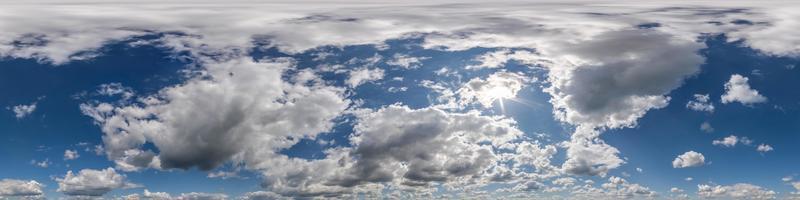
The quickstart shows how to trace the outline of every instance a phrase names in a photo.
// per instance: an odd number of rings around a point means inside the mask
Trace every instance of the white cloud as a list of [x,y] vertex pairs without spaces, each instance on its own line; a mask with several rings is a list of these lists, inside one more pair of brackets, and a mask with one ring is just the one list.
[[737,184],[726,186],[717,185],[713,186],[704,184],[698,185],[698,196],[705,198],[739,199],[775,199],[776,192],[755,185],[744,183],[737,183]]
[[[692,151],[688,151],[681,155],[680,155],[673,160],[672,164],[673,168],[678,168],[697,167],[701,166],[705,164],[705,157],[700,153],[699,153]],[[691,178],[687,178],[688,181]]]
[[754,142],[753,141],[746,137],[738,137],[734,135],[730,135],[730,136],[717,140],[712,141],[713,146],[714,145],[718,145],[726,147],[733,147],[738,143],[740,143],[746,145],[750,145]]
[[192,192],[190,193],[183,193],[179,196],[174,199],[179,200],[225,200],[229,198],[226,194],[216,193],[204,193]]
[[766,152],[773,151],[774,149],[770,145],[766,144],[762,144],[758,145],[756,150],[759,152],[765,153]]
[[475,61],[481,63],[476,65],[469,65],[464,68],[469,69],[497,68],[503,67],[508,61],[515,60],[521,62],[525,64],[534,64],[532,58],[539,57],[534,53],[527,50],[518,50],[514,51],[507,49],[490,52],[481,55],[474,59]]
[[13,199],[15,197],[35,197],[43,195],[43,189],[44,185],[36,181],[32,180],[1,179],[0,182],[0,198],[9,198]]
[[145,189],[143,193],[143,197],[154,200],[169,200],[173,199],[170,194],[169,194],[165,192],[150,192],[149,190]]
[[364,83],[371,81],[379,80],[384,77],[384,70],[379,68],[370,69],[365,67],[350,71],[349,76],[346,82],[350,87],[354,88]]
[[710,96],[707,94],[695,94],[694,96],[695,100],[689,101],[686,105],[686,107],[692,110],[713,113],[715,108],[713,104],[710,100]]
[[34,102],[28,105],[17,105],[12,107],[8,109],[14,112],[16,119],[20,119],[24,118],[32,113],[36,110],[37,106],[37,102]]
[[735,102],[739,102],[745,105],[751,105],[757,103],[762,103],[767,101],[767,98],[763,96],[757,91],[751,88],[748,82],[749,78],[742,76],[738,74],[734,74],[727,83],[724,84],[726,93],[721,96],[721,102],[725,104]]
[[79,158],[80,156],[76,150],[71,150],[67,149],[69,150],[65,150],[63,157],[64,160],[73,160]]
[[495,101],[515,98],[518,92],[524,87],[526,83],[531,81],[531,79],[517,73],[503,72],[496,72],[485,79],[475,78],[469,81],[461,88],[456,92],[460,97],[460,104],[465,105],[474,102],[480,103],[484,107],[491,107]]
[[77,174],[70,171],[62,178],[55,178],[55,180],[59,186],[57,191],[72,196],[101,196],[115,189],[140,187],[139,185],[131,183],[127,181],[125,175],[118,174],[113,168],[108,168],[100,170],[88,169],[82,169]]
[[421,64],[422,61],[431,58],[429,57],[414,57],[407,55],[397,53],[391,58],[393,59],[388,61],[385,63],[389,65],[400,66],[406,69],[410,69],[419,68]]

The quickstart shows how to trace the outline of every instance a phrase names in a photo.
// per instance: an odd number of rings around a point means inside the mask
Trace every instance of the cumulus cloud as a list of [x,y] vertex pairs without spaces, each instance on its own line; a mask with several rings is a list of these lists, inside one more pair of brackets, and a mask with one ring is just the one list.
[[[255,61],[243,58],[217,63],[209,63],[204,70],[205,76],[196,77],[183,84],[162,89],[158,94],[142,98],[136,104],[117,106],[106,103],[80,105],[82,111],[102,127],[105,153],[123,170],[135,170],[145,167],[169,169],[197,167],[204,170],[212,169],[227,161],[236,160],[258,163],[265,159],[252,154],[258,154],[262,157],[271,157],[277,150],[290,147],[302,138],[312,137],[332,127],[332,119],[338,116],[350,104],[343,96],[343,89],[324,85],[318,81],[295,83],[288,83],[282,79],[282,72],[290,67],[292,63],[288,61]],[[159,150],[159,154],[140,148],[144,143],[152,143]]]
[[776,192],[754,185],[746,183],[739,183],[732,185],[717,185],[713,186],[704,184],[698,185],[698,196],[705,198],[739,199],[775,199]]
[[758,145],[756,150],[759,152],[763,153],[775,150],[770,145],[766,144],[761,144],[759,145]]
[[71,150],[67,149],[69,150],[65,150],[63,157],[64,160],[73,160],[79,158],[79,156],[80,156],[76,150]]
[[14,113],[16,118],[19,119],[25,118],[27,116],[31,114],[36,110],[37,106],[37,102],[34,102],[28,105],[18,105],[8,108],[10,110]]
[[492,147],[504,144],[520,136],[523,133],[514,127],[514,121],[481,116],[474,113],[466,114],[450,114],[433,108],[414,110],[401,106],[393,105],[361,117],[355,128],[355,135],[350,139],[356,148],[352,151],[359,158],[347,172],[340,175],[334,182],[340,185],[353,185],[363,182],[381,182],[400,179],[403,184],[411,185],[426,184],[430,182],[444,182],[481,176],[489,167],[494,165],[498,158]]
[[531,58],[538,57],[534,52],[526,50],[517,50],[513,51],[508,49],[504,49],[487,53],[486,53],[474,59],[474,61],[478,62],[481,64],[473,65],[468,65],[464,68],[469,69],[498,68],[502,67],[508,62],[513,60],[521,62],[527,64],[535,64]]
[[354,88],[364,83],[371,81],[379,80],[384,77],[384,70],[379,68],[370,69],[365,67],[366,68],[361,68],[350,71],[349,76],[346,82],[350,87]]
[[734,74],[724,86],[725,88],[725,93],[721,97],[721,102],[725,104],[730,103],[737,102],[741,103],[745,105],[749,105],[766,102],[767,98],[762,95],[757,91],[755,89],[751,89],[750,85],[748,84],[749,78],[742,76],[738,74]]
[[730,136],[723,138],[719,140],[713,140],[711,144],[716,145],[727,147],[733,147],[738,143],[744,144],[745,145],[749,145],[753,143],[753,141],[746,137],[738,137],[734,135],[730,135]]
[[694,96],[695,100],[689,101],[686,105],[686,107],[692,110],[713,113],[714,111],[714,106],[712,102],[711,104],[710,97],[708,94],[695,94]]
[[128,182],[125,175],[119,174],[112,168],[109,168],[100,170],[88,169],[83,169],[76,173],[69,171],[67,173],[64,177],[54,178],[58,185],[57,191],[72,196],[101,196],[115,189],[140,187],[139,185]]
[[682,84],[683,79],[697,72],[704,59],[696,53],[703,45],[663,33],[639,30],[629,30],[604,33],[576,44],[565,45],[549,53],[559,59],[549,66],[549,77],[552,87],[547,90],[552,96],[551,102],[556,109],[555,114],[560,120],[574,124],[589,125],[595,127],[604,127],[615,128],[631,126],[649,110],[665,107],[670,98],[664,95]]
[[705,164],[705,157],[700,153],[698,153],[694,151],[688,151],[683,154],[678,156],[673,160],[672,164],[673,168],[678,168],[697,167],[701,166]]
[[32,180],[2,179],[0,182],[0,197],[4,198],[23,197],[30,197],[41,196],[43,193],[42,187],[43,189],[44,185],[36,181]]

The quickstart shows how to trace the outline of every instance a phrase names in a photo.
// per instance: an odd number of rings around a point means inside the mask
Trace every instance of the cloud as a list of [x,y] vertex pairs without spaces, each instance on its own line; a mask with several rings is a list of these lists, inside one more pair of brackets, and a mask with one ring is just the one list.
[[392,60],[387,61],[386,64],[396,66],[400,66],[404,68],[405,69],[414,69],[420,67],[422,61],[431,58],[429,57],[414,57],[398,53],[393,55]]
[[364,182],[382,182],[400,179],[403,184],[412,185],[426,185],[430,182],[446,182],[485,176],[485,171],[499,159],[492,147],[502,145],[520,136],[522,132],[515,128],[512,120],[480,116],[475,113],[463,114],[451,114],[432,108],[413,110],[403,106],[393,105],[359,117],[359,122],[355,127],[355,133],[351,140],[354,146],[353,152],[358,158],[347,172],[334,179],[334,183],[345,186],[355,185]]
[[713,186],[704,184],[698,185],[698,196],[705,198],[739,199],[775,199],[776,192],[754,185],[746,183],[736,183],[738,184],[730,185],[726,186],[718,185]]
[[711,124],[707,122],[703,122],[700,126],[700,130],[701,130],[707,133],[710,133],[714,131],[714,129],[711,125]]
[[14,112],[16,119],[20,119],[24,118],[32,113],[36,110],[37,106],[37,102],[34,102],[28,105],[17,105],[12,107],[8,109]]
[[32,180],[1,179],[0,182],[0,197],[5,198],[22,197],[26,197],[39,196],[43,195],[43,189],[44,185],[36,181]]
[[214,193],[204,193],[192,192],[190,193],[183,193],[179,196],[174,199],[179,200],[224,200],[229,198],[226,194]]
[[650,109],[657,109],[666,106],[670,98],[664,95],[682,84],[685,78],[697,72],[704,59],[696,53],[704,45],[662,33],[643,30],[627,30],[604,33],[575,44],[565,44],[544,55],[558,59],[549,64],[549,80],[553,85],[546,90],[552,95],[551,102],[556,109],[555,114],[560,120],[574,124],[613,128],[630,127]]
[[460,104],[463,106],[475,102],[479,103],[484,107],[491,107],[495,101],[515,98],[517,94],[525,85],[527,83],[533,80],[520,74],[507,72],[498,72],[491,75],[485,79],[477,78],[472,79],[456,92],[460,98]]
[[517,50],[513,51],[508,49],[503,49],[496,51],[486,53],[474,59],[474,61],[478,62],[481,64],[473,65],[468,65],[464,68],[474,70],[488,68],[499,68],[503,67],[508,61],[515,60],[527,64],[534,64],[530,58],[539,57],[535,53],[530,51],[524,50]]
[[346,82],[350,87],[354,88],[364,83],[371,81],[379,80],[384,77],[384,70],[379,68],[370,69],[365,67],[361,68],[350,71],[349,76]]
[[[182,84],[165,88],[154,95],[140,98],[138,103],[119,106],[104,103],[80,105],[83,113],[93,118],[105,134],[103,138],[106,155],[125,171],[148,167],[168,169],[197,167],[204,170],[210,170],[228,161],[236,160],[256,164],[275,155],[275,151],[292,146],[302,138],[312,138],[332,127],[332,120],[348,107],[349,101],[343,98],[343,89],[324,85],[319,81],[310,80],[300,83],[288,83],[282,79],[282,72],[293,66],[291,61],[254,61],[245,57],[227,61],[207,63],[201,76],[195,77]],[[152,143],[158,150],[158,154],[140,147],[146,143]]]
[[692,110],[706,112],[713,113],[715,108],[714,107],[713,103],[710,102],[710,96],[707,94],[695,94],[694,96],[695,100],[691,101],[689,101],[686,105],[686,107]]
[[148,199],[157,200],[170,200],[172,199],[171,195],[165,192],[150,192],[149,190],[145,189],[143,193],[143,197]]
[[[672,164],[673,168],[678,168],[697,167],[701,166],[705,164],[705,157],[700,153],[699,153],[692,151],[688,151],[681,155],[680,155],[673,160]],[[689,180],[689,178],[686,179]]]
[[101,196],[115,189],[140,187],[139,185],[128,182],[125,175],[118,174],[113,168],[108,168],[100,170],[88,169],[82,169],[76,174],[69,170],[63,178],[54,178],[60,187],[56,190],[70,196]]
[[751,88],[748,82],[749,78],[742,76],[738,74],[734,74],[727,83],[724,84],[726,93],[721,96],[721,102],[724,104],[730,103],[737,102],[741,103],[745,105],[749,105],[766,102],[767,98],[763,96],[757,91]]
[[754,142],[753,141],[746,137],[738,137],[734,135],[730,135],[730,136],[717,140],[712,141],[713,146],[714,145],[718,145],[726,147],[733,147],[738,143],[740,143],[746,145],[750,145]]
[[759,152],[763,153],[775,150],[770,145],[766,144],[761,144],[759,145],[758,145],[756,150]]
[[80,156],[77,151],[67,149],[69,150],[65,150],[63,157],[64,157],[64,160],[74,160],[80,157]]

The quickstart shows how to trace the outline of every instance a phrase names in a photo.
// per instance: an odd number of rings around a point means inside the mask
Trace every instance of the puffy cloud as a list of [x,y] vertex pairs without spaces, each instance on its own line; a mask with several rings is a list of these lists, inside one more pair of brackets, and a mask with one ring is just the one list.
[[[705,164],[705,157],[700,153],[698,153],[694,151],[688,151],[683,154],[678,156],[673,160],[672,164],[673,168],[699,167]],[[689,180],[688,177],[687,180]]]
[[775,199],[776,192],[755,185],[744,183],[737,183],[737,184],[726,186],[717,185],[713,186],[704,184],[698,185],[698,196],[705,198],[739,199]]
[[384,70],[379,68],[370,69],[365,67],[350,71],[349,76],[346,82],[350,87],[354,88],[362,84],[370,81],[379,80],[384,77]]
[[36,110],[37,106],[37,102],[33,102],[32,104],[26,105],[17,105],[10,108],[6,108],[14,112],[16,119],[20,119],[24,118],[32,113]]
[[76,150],[72,150],[66,149],[68,150],[65,150],[63,157],[64,160],[73,160],[79,158],[79,156],[80,156]]
[[711,104],[710,97],[708,94],[695,94],[694,96],[695,100],[689,101],[686,105],[686,107],[692,110],[699,111],[701,111],[713,113],[714,111],[714,106],[712,102]]
[[452,114],[432,108],[413,110],[403,106],[393,105],[360,117],[355,129],[355,134],[351,139],[354,146],[353,154],[357,155],[358,159],[349,170],[334,181],[341,186],[355,185],[361,182],[383,182],[401,178],[403,184],[410,185],[426,184],[430,182],[444,182],[481,176],[490,166],[494,165],[498,158],[492,147],[504,144],[520,136],[522,132],[515,128],[512,120],[480,116],[475,113],[463,114]]
[[553,86],[547,90],[552,96],[551,102],[556,109],[555,114],[560,120],[574,124],[614,128],[633,126],[648,110],[661,108],[667,105],[670,98],[664,95],[682,84],[685,78],[697,72],[704,59],[696,53],[703,45],[690,40],[686,40],[667,34],[643,30],[627,30],[600,34],[590,39],[573,44],[566,44],[545,54],[559,59],[549,65],[549,79]]
[[42,188],[45,186],[36,181],[32,180],[1,179],[0,182],[0,198],[16,197],[20,197],[41,196],[43,192]]
[[605,176],[609,170],[614,169],[625,163],[625,161],[618,157],[619,151],[614,147],[607,144],[597,137],[600,133],[596,130],[587,129],[583,127],[579,127],[577,132],[573,134],[572,138],[569,142],[565,142],[567,149],[567,159],[562,165],[562,169],[568,173],[580,175],[596,175]]
[[70,171],[62,178],[55,178],[55,180],[59,186],[57,191],[72,196],[101,196],[115,189],[140,187],[139,185],[131,183],[127,181],[125,175],[119,174],[112,168],[102,169],[104,170],[84,169],[80,170],[77,174]]
[[753,141],[746,137],[738,137],[734,135],[730,135],[730,136],[723,138],[719,140],[713,140],[712,143],[714,145],[718,145],[726,147],[733,147],[738,143],[740,143],[746,145],[750,145],[754,142]]
[[725,104],[734,102],[738,102],[747,105],[751,105],[757,103],[762,103],[767,101],[767,98],[763,96],[757,91],[751,88],[748,82],[749,78],[742,76],[738,74],[734,74],[724,86],[726,92],[721,97],[721,102]]
[[148,199],[157,200],[170,200],[172,199],[171,195],[165,192],[150,192],[149,190],[145,189],[143,193],[143,197]]
[[759,152],[765,153],[766,152],[773,151],[774,149],[770,145],[766,144],[762,144],[758,145],[756,150]]
[[518,92],[524,87],[526,83],[533,80],[517,73],[503,72],[496,72],[485,79],[475,78],[469,81],[461,88],[456,92],[460,97],[460,104],[465,105],[475,101],[485,107],[491,107],[495,101],[499,100],[515,98]]
[[[330,129],[333,125],[331,121],[349,106],[349,101],[343,98],[343,89],[323,85],[320,81],[289,83],[282,79],[282,72],[291,67],[292,62],[279,60],[269,61],[253,61],[247,58],[218,62],[208,61],[200,76],[193,78],[182,84],[165,88],[154,95],[140,98],[138,103],[128,105],[116,106],[105,103],[81,105],[82,111],[102,127],[105,152],[123,170],[134,170],[147,167],[168,169],[198,167],[205,170],[212,169],[227,161],[238,160],[253,164],[258,163],[273,156],[277,150],[290,147],[302,138],[313,138],[319,133]],[[158,155],[150,150],[140,149],[144,143],[152,143],[158,150]]]

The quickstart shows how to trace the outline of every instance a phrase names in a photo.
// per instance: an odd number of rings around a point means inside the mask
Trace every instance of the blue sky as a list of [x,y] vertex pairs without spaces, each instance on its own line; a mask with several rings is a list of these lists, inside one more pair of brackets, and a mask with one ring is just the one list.
[[[799,197],[797,146],[800,136],[800,93],[792,86],[800,84],[800,39],[783,36],[798,25],[793,1],[761,6],[744,1],[722,7],[708,3],[639,4],[631,3],[620,5],[547,3],[539,5],[517,2],[494,4],[474,3],[431,5],[423,2],[377,5],[343,1],[330,8],[308,2],[285,4],[241,2],[230,5],[183,3],[161,7],[155,1],[134,7],[124,3],[72,5],[35,2],[0,8],[13,14],[0,17],[0,44],[0,153],[0,198],[19,199],[271,199],[316,197],[337,198],[419,198],[686,199],[790,199]],[[41,16],[30,16],[24,11],[41,8],[52,11]],[[138,12],[150,14],[150,18],[127,15]],[[206,16],[207,21],[190,20]]]

